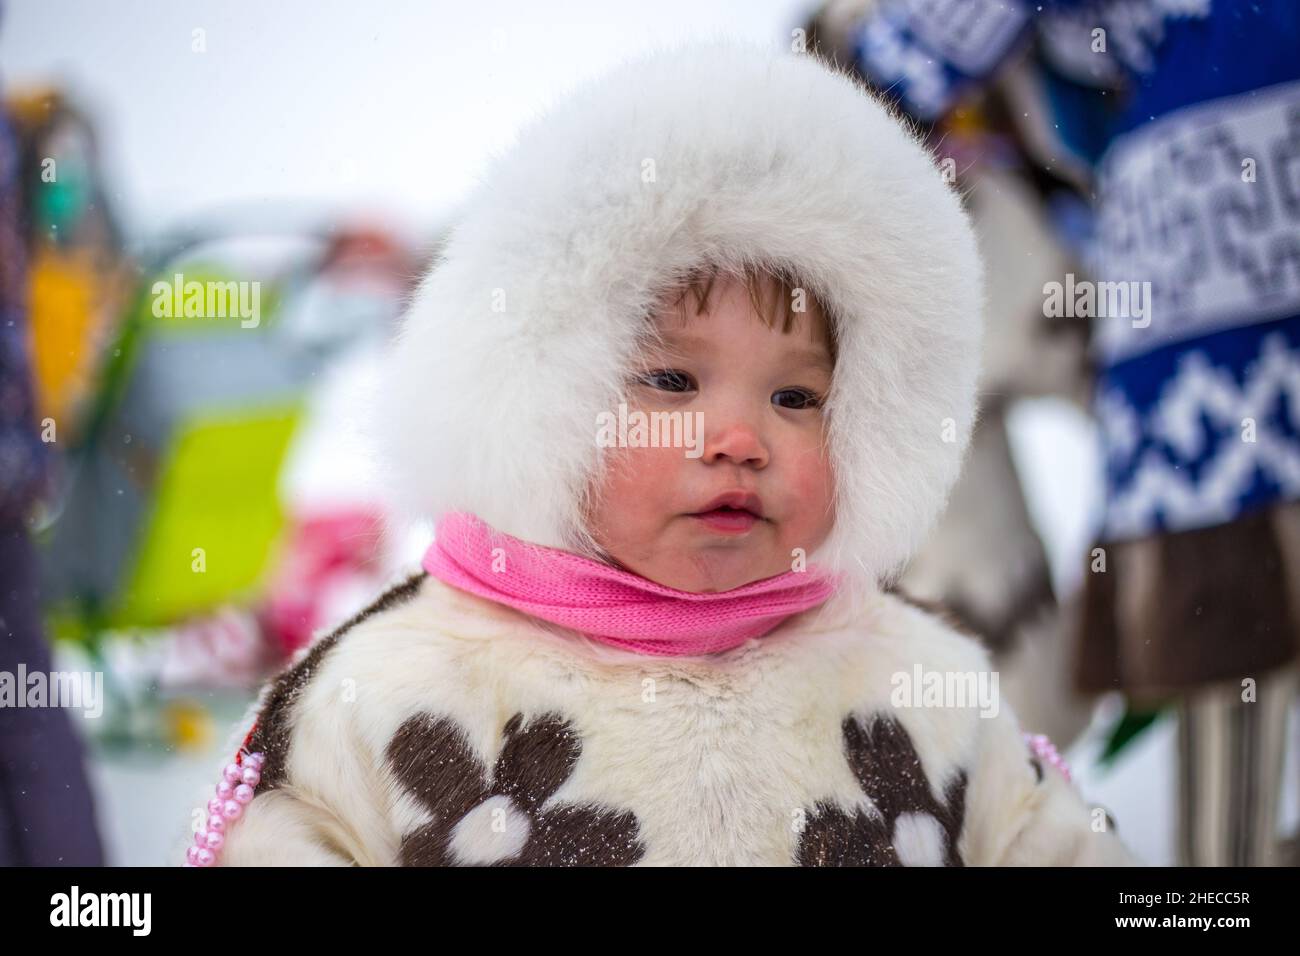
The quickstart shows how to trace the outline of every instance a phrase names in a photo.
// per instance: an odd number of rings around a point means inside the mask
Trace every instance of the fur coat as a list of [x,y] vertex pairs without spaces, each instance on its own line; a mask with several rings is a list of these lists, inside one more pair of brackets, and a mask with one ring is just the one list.
[[1087,803],[1061,772],[1029,751],[1007,706],[926,707],[916,686],[901,694],[899,675],[988,673],[988,653],[932,615],[884,592],[858,613],[837,598],[732,651],[703,658],[655,658],[599,647],[419,573],[386,592],[372,607],[321,640],[264,690],[250,749],[268,755],[257,795],[229,830],[222,865],[1113,865],[1131,862],[1108,813]]

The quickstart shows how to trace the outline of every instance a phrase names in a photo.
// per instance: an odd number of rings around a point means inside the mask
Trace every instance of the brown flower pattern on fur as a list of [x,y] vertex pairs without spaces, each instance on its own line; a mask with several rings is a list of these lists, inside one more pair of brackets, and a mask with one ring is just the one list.
[[402,838],[401,863],[407,866],[437,866],[458,864],[452,845],[456,825],[492,797],[508,797],[511,812],[522,814],[527,819],[528,835],[521,849],[492,861],[493,865],[546,866],[560,865],[599,866],[635,864],[644,854],[634,813],[590,806],[561,804],[543,807],[570,775],[581,751],[581,741],[568,722],[555,713],[542,714],[525,725],[522,713],[513,715],[504,728],[504,743],[489,778],[462,730],[451,718],[425,713],[408,719],[390,742],[387,753],[389,764],[401,784],[434,818]]
[[797,851],[797,863],[804,866],[902,866],[896,847],[895,825],[903,814],[925,814],[936,820],[943,833],[943,863],[948,866],[963,866],[957,847],[964,819],[967,775],[960,770],[946,788],[944,802],[936,800],[910,736],[897,720],[877,714],[864,723],[850,714],[842,724],[846,758],[861,787],[880,813],[872,816],[857,808],[852,814],[820,800],[808,814]]

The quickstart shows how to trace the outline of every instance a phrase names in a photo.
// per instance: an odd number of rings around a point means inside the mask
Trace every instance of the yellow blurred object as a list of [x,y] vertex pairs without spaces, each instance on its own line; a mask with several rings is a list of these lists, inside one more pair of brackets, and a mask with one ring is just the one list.
[[94,254],[87,250],[65,251],[41,244],[33,252],[29,273],[29,301],[36,408],[39,419],[53,418],[61,430],[70,430],[77,409],[93,387],[110,315],[106,313],[112,299],[95,264]]
[[180,751],[203,751],[211,745],[214,725],[210,712],[198,702],[186,698],[167,703],[165,710],[164,717],[167,739]]
[[944,128],[964,137],[975,137],[989,132],[991,128],[980,99],[969,97],[956,105],[945,117],[942,124]]
[[50,117],[64,106],[63,96],[56,87],[49,86],[37,86],[8,93],[5,102],[5,108],[17,124],[32,127],[48,122]]

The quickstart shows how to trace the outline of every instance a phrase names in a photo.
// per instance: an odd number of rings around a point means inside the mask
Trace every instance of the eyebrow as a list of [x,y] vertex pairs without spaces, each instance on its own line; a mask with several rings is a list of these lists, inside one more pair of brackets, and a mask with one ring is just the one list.
[[[797,365],[812,368],[817,368],[833,374],[833,364],[826,349],[807,346],[800,346],[792,350],[791,358]],[[691,333],[668,330],[662,333],[663,342],[672,352],[684,346],[697,345],[704,346],[708,344],[704,339]]]
[[809,367],[813,367],[822,369],[829,373],[833,373],[833,364],[825,349],[806,347],[795,351],[793,356],[795,360]]

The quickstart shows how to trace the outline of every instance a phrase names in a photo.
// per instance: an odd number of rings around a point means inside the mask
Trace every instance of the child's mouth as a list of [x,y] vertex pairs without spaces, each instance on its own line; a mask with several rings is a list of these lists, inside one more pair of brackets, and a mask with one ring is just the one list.
[[749,511],[722,506],[708,511],[690,515],[712,530],[726,534],[741,534],[748,531],[760,519]]

